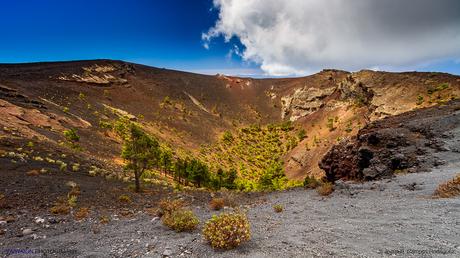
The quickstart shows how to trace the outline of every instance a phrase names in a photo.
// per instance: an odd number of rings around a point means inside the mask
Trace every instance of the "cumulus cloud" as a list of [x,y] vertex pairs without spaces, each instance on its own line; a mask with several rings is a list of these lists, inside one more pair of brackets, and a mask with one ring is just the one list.
[[308,74],[324,68],[335,68],[353,70],[376,67],[408,67],[444,59],[456,60],[460,58],[460,1],[456,0],[283,0],[214,0],[214,5],[219,11],[219,18],[214,27],[201,36],[206,47],[213,38],[222,36],[228,41],[233,37],[237,37],[245,48],[240,53],[244,60],[257,62],[263,71],[271,75]]

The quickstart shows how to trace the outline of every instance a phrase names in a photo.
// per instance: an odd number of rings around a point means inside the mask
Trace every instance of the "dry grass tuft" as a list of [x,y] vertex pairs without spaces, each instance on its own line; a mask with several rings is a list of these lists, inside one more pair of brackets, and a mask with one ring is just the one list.
[[110,217],[104,215],[99,218],[99,222],[102,224],[108,224],[110,221]]
[[224,198],[214,198],[210,201],[209,205],[212,210],[216,210],[216,211],[221,209],[225,206],[225,202]]
[[120,202],[125,203],[131,203],[132,201],[131,197],[127,195],[123,194],[124,195],[120,195],[118,199]]
[[328,182],[324,182],[326,183],[323,183],[319,186],[316,189],[319,195],[324,196],[328,196],[334,191],[334,187],[332,183]]
[[50,208],[50,212],[53,214],[58,214],[65,215],[70,213],[70,211],[71,207],[69,205],[66,198],[58,198],[58,199],[54,205],[54,206]]
[[39,171],[34,169],[35,170],[31,170],[27,172],[26,173],[27,176],[36,176],[40,175],[40,172]]
[[82,220],[88,217],[89,215],[89,208],[80,208],[79,210],[75,212],[75,216],[74,214],[76,220]]
[[184,207],[185,206],[185,202],[183,200],[179,199],[161,199],[159,203],[159,207],[158,214],[156,214],[160,217],[164,215],[169,213],[169,214]]
[[458,196],[460,195],[460,174],[457,174],[453,179],[443,183],[438,186],[433,195],[434,197],[439,198],[448,198]]

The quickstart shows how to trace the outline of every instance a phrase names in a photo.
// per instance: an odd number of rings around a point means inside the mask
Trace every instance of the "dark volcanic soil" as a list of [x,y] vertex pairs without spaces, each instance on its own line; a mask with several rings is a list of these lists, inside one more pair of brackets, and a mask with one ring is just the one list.
[[[224,252],[212,250],[203,240],[199,229],[191,233],[177,233],[164,227],[158,219],[142,211],[129,217],[117,216],[117,210],[105,213],[111,217],[111,222],[101,225],[94,214],[79,223],[69,216],[55,216],[45,212],[32,214],[27,212],[14,214],[16,221],[0,226],[8,232],[2,238],[0,248],[3,252],[23,250],[43,250],[51,253],[45,257],[161,257],[168,252],[173,257],[391,257],[458,257],[460,253],[460,199],[431,199],[431,195],[438,184],[451,178],[460,171],[460,159],[447,159],[456,155],[449,152],[443,152],[440,156],[448,161],[450,165],[440,167],[428,173],[422,173],[402,175],[390,180],[360,184],[340,183],[336,186],[337,190],[328,198],[320,197],[315,191],[299,189],[283,192],[273,193],[253,199],[254,205],[244,206],[249,209],[249,218],[251,222],[252,240],[236,249]],[[202,221],[209,219],[214,212],[209,210],[206,203],[194,202],[192,207]],[[17,236],[23,228],[33,228],[33,234],[25,236]],[[274,213],[272,206],[279,203],[286,208],[282,213]],[[45,223],[34,223],[35,216],[43,218]],[[91,213],[101,213],[97,210]]]
[[[2,158],[1,163],[7,166],[2,172],[0,192],[5,193],[0,216],[10,222],[0,224],[2,231],[0,247],[3,256],[18,252],[46,252],[45,257],[162,257],[166,255],[173,257],[460,257],[460,198],[436,199],[431,197],[437,185],[452,178],[460,172],[460,156],[457,149],[460,144],[460,127],[451,127],[445,124],[447,137],[432,136],[445,148],[430,153],[435,159],[444,160],[444,164],[428,172],[400,174],[390,179],[361,183],[353,183],[336,180],[335,191],[330,197],[321,197],[314,190],[294,189],[289,191],[263,194],[243,194],[235,197],[242,209],[247,209],[252,231],[252,239],[236,249],[224,252],[212,250],[202,238],[201,231],[204,222],[216,213],[207,207],[212,193],[197,191],[174,192],[168,188],[157,185],[149,186],[144,194],[135,194],[129,191],[124,184],[80,173],[62,172],[56,169],[47,174],[35,176],[24,176],[26,172],[34,166],[15,163]],[[166,196],[184,197],[201,220],[200,228],[190,233],[177,233],[168,229],[146,207],[156,207],[157,200]],[[90,216],[82,221],[76,221],[73,215],[52,215],[48,210],[51,202],[60,195],[65,195],[68,190],[64,183],[70,179],[81,185],[81,196],[77,207],[90,207]],[[129,204],[121,203],[118,199],[120,194],[129,194],[135,202]],[[282,204],[286,209],[279,214],[272,211],[275,204]],[[448,113],[445,106],[439,114],[446,112],[446,117],[459,116],[459,111]],[[109,216],[109,224],[101,224],[99,220],[101,215]],[[11,257],[30,257],[24,254]],[[33,230],[23,235],[23,230]]]

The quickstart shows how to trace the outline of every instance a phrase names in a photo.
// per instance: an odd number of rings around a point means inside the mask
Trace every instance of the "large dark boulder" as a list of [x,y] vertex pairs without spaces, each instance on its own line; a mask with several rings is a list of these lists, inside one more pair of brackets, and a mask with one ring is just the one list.
[[433,107],[415,111],[392,117],[387,118],[371,123],[359,131],[357,135],[336,145],[324,156],[318,165],[325,171],[326,177],[329,181],[344,180],[371,180],[390,177],[396,172],[414,172],[425,171],[441,162],[432,153],[438,151],[446,151],[442,139],[446,135],[446,131],[460,127],[460,118],[457,114],[460,107],[460,101],[452,101],[448,105],[440,107]]

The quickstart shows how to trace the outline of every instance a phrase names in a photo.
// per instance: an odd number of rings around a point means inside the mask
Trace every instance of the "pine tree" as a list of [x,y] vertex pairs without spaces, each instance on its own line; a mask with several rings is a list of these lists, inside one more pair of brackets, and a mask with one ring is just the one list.
[[154,166],[158,166],[159,158],[161,152],[160,150],[158,141],[153,137],[147,134],[138,126],[133,123],[129,124],[129,136],[126,137],[121,156],[127,161],[126,169],[134,171],[135,183],[135,188],[136,192],[140,192],[140,178],[146,169],[148,169]]

